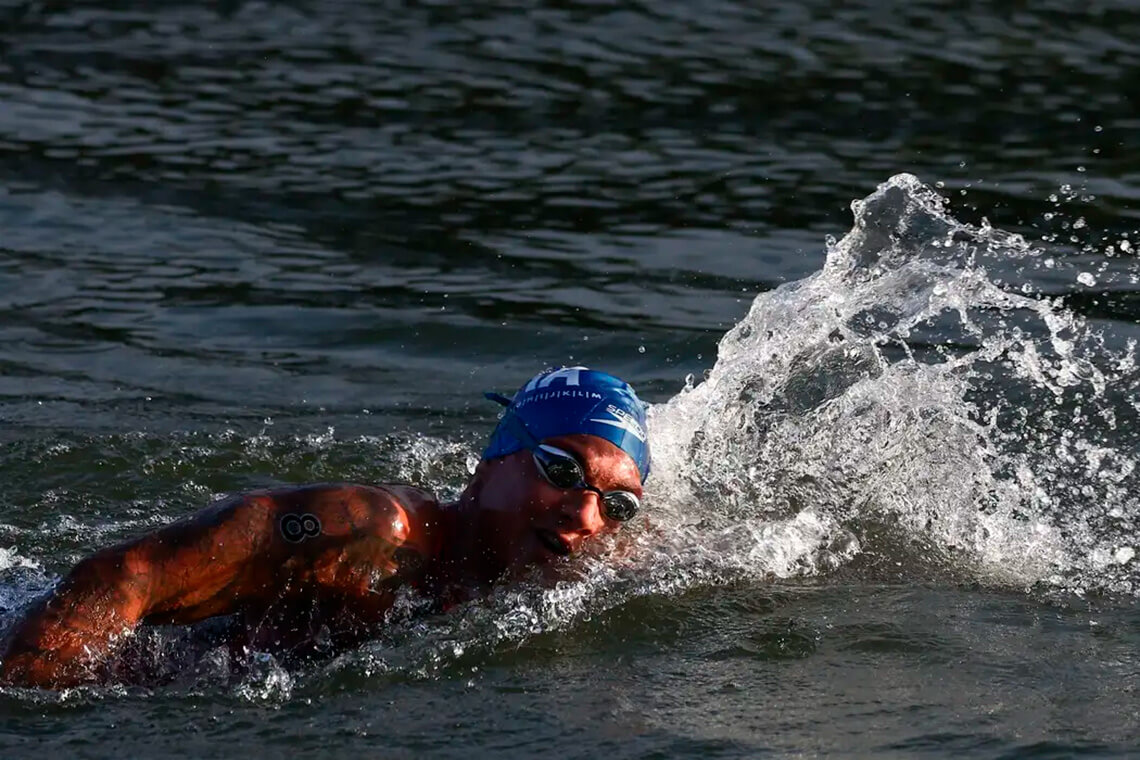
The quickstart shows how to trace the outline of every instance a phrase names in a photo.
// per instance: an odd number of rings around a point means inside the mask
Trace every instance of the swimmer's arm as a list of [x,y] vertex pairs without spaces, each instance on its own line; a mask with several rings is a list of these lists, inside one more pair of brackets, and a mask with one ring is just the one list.
[[47,598],[37,603],[11,632],[7,653],[0,667],[0,683],[9,685],[64,688],[95,680],[94,670],[99,655],[107,651],[119,637],[133,629],[144,608],[150,576],[148,567],[139,565],[136,556],[113,548],[98,553],[80,562]]
[[[49,597],[37,605],[13,631],[0,671],[0,684],[60,688],[98,680],[97,668],[118,639],[141,623],[188,623],[240,611],[245,604],[279,595],[295,577],[337,564],[327,560],[365,540],[393,552],[406,538],[407,515],[390,493],[376,488],[330,485],[257,493],[223,500],[186,520],[177,522],[146,536],[97,553],[79,563]],[[299,537],[282,526],[301,515],[311,515],[320,522],[320,533]]]

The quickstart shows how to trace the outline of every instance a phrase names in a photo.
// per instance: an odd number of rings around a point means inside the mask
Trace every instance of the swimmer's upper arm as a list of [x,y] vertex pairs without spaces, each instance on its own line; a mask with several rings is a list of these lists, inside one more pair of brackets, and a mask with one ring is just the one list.
[[276,491],[256,492],[239,497],[232,503],[220,503],[217,516],[204,513],[201,522],[157,532],[141,549],[154,557],[149,563],[156,571],[148,596],[146,622],[190,623],[212,616],[238,611],[244,603],[277,595],[289,582],[315,580],[346,563],[338,560],[346,554],[366,548],[374,561],[382,561],[406,540],[408,519],[403,507],[388,493],[378,488],[349,485],[322,485]]

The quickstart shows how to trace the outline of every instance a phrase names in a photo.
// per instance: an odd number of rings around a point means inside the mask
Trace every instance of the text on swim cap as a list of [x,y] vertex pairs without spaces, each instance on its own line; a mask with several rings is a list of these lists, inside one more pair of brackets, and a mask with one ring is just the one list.
[[627,411],[611,404],[607,406],[606,411],[615,418],[612,420],[592,418],[590,421],[612,426],[625,430],[644,443],[646,439],[646,435],[644,429],[638,420]]
[[539,388],[544,388],[549,386],[556,380],[563,380],[567,386],[578,386],[580,383],[580,372],[588,369],[585,367],[567,367],[542,376],[538,376],[532,379],[524,388],[524,392],[529,392]]
[[595,391],[577,390],[559,390],[536,393],[523,399],[516,404],[516,408],[522,408],[533,402],[544,401],[566,398],[582,398],[602,400],[603,395]]

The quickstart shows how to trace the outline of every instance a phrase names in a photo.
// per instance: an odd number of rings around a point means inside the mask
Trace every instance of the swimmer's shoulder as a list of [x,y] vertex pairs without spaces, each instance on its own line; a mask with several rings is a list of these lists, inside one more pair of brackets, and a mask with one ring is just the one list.
[[398,508],[406,526],[406,531],[401,543],[405,548],[413,550],[427,557],[439,556],[442,540],[442,519],[443,507],[434,493],[408,484],[391,483],[374,486],[390,496]]
[[320,532],[326,536],[362,537],[380,535],[398,545],[409,543],[422,544],[438,520],[441,506],[433,493],[411,485],[398,483],[370,484],[331,482],[270,489],[249,497],[267,496],[272,500],[277,521],[303,519],[308,514],[321,519]]

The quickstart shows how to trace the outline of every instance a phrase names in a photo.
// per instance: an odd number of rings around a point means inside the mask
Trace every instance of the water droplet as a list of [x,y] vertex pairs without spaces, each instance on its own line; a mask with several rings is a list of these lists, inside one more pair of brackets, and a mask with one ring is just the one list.
[[646,349],[644,345],[640,345],[638,348],[638,352],[642,354],[646,353]]
[[1096,285],[1096,278],[1091,272],[1081,272],[1076,279],[1083,285],[1090,287]]

